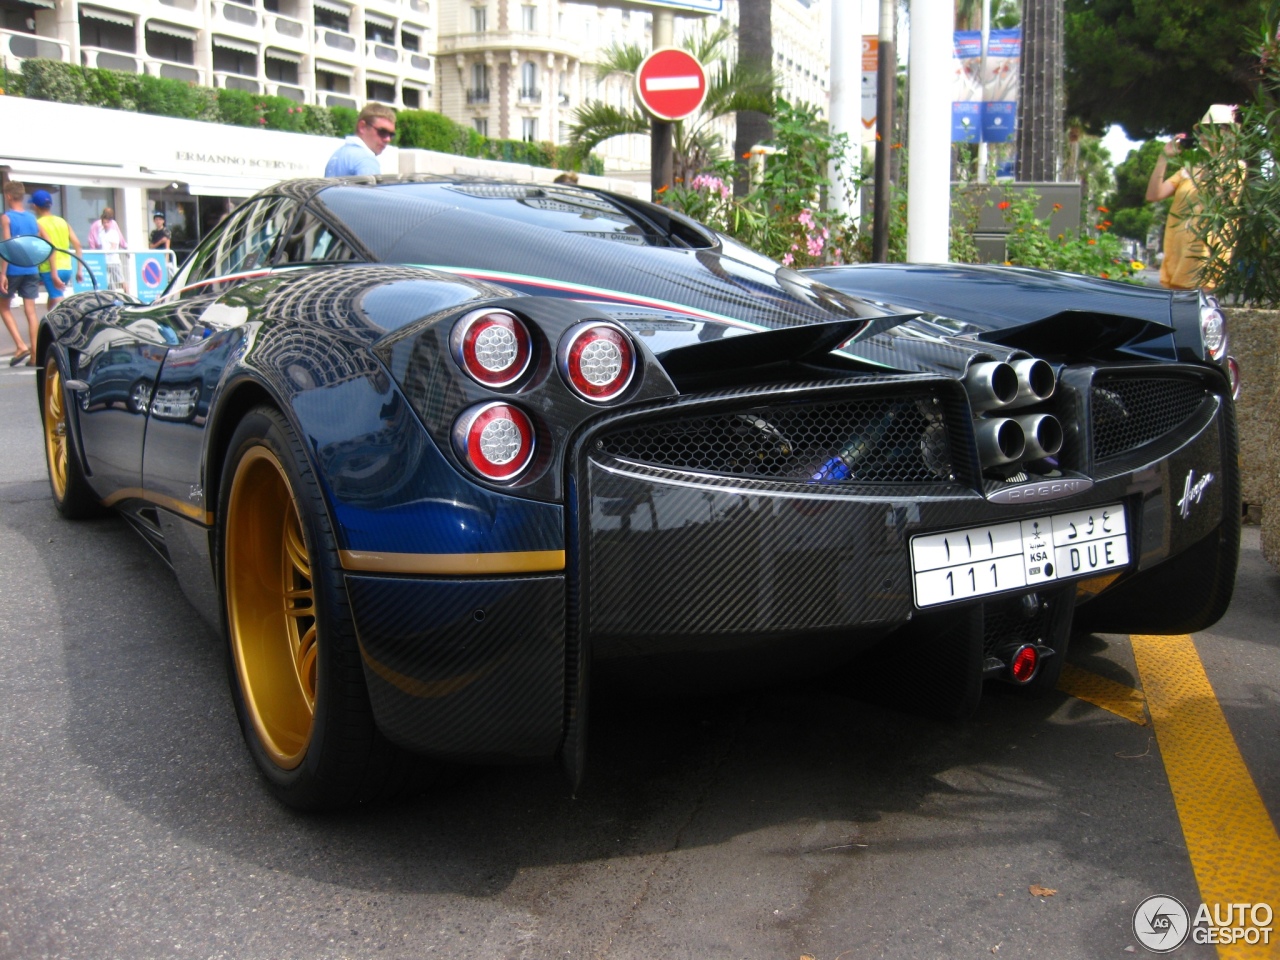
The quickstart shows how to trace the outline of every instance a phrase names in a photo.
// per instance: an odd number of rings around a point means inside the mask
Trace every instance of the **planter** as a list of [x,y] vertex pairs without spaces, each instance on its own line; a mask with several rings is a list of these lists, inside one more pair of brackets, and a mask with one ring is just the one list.
[[1239,427],[1242,496],[1247,516],[1255,522],[1261,518],[1263,553],[1273,567],[1280,571],[1280,375],[1280,310],[1229,308],[1227,312],[1231,341],[1230,350],[1240,363],[1242,383],[1240,400],[1237,405],[1237,419]]

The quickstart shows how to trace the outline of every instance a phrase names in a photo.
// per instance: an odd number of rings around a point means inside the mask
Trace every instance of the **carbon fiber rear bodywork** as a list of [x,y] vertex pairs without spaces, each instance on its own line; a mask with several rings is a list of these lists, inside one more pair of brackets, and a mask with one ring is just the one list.
[[[38,354],[63,372],[66,446],[94,499],[121,512],[173,567],[193,604],[220,630],[229,616],[220,556],[228,519],[219,513],[232,437],[252,410],[270,407],[292,431],[321,501],[355,638],[354,683],[377,731],[396,744],[433,757],[482,762],[561,759],[575,781],[583,772],[594,669],[672,681],[757,682],[843,671],[873,683],[906,658],[930,710],[955,717],[973,709],[987,680],[1035,681],[1012,673],[1019,650],[1060,664],[1070,630],[1182,632],[1209,626],[1230,603],[1239,539],[1239,487],[1230,360],[1209,334],[1217,307],[1204,297],[1022,269],[891,264],[790,271],[679,215],[635,199],[577,187],[410,177],[284,182],[251,199],[207,238],[153,305],[93,293],[69,298],[44,320]],[[522,362],[492,379],[466,359],[472,324],[499,314]],[[1117,536],[1037,554],[1041,527],[1117,521]],[[485,472],[486,440],[471,429],[493,410],[508,418],[494,456],[519,448],[518,470]],[[574,369],[575,336],[603,328],[618,348]],[[614,389],[592,394],[588,375],[618,376]]]

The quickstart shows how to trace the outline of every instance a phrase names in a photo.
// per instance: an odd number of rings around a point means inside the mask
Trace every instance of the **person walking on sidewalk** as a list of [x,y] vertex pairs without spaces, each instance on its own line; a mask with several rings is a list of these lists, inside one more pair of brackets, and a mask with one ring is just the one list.
[[[28,366],[35,366],[31,348],[36,342],[38,327],[36,304],[40,288],[38,269],[34,267],[24,267],[0,261],[0,314],[15,341],[16,352],[10,362],[11,367],[25,360]],[[0,239],[5,240],[24,235],[39,236],[39,230],[36,217],[26,209],[24,183],[10,180],[4,187],[5,213],[0,219]],[[10,300],[14,295],[22,297],[24,313],[28,324],[29,344],[23,344],[10,306]]]
[[[70,253],[61,252],[73,248],[77,258],[83,257],[83,250],[77,235],[66,220],[52,213],[52,197],[48,191],[41,189],[32,193],[32,203],[35,208],[40,235],[56,249],[54,255],[39,267],[40,276],[47,293],[46,310],[52,310],[66,293],[72,274]],[[77,259],[75,272],[77,282],[83,282],[83,270]]]

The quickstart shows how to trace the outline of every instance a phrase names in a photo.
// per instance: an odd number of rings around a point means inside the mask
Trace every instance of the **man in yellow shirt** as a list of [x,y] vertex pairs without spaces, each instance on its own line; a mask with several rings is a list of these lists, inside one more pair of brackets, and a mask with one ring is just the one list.
[[[51,310],[64,295],[71,278],[71,256],[63,251],[73,248],[78,259],[83,253],[81,243],[67,221],[51,212],[52,198],[48,191],[41,189],[32,193],[32,203],[35,208],[40,235],[55,247],[57,252],[47,261],[39,266],[40,277],[47,291],[47,309]],[[83,269],[77,260],[76,269],[76,281],[83,283]],[[56,269],[51,268],[51,264],[56,264]]]

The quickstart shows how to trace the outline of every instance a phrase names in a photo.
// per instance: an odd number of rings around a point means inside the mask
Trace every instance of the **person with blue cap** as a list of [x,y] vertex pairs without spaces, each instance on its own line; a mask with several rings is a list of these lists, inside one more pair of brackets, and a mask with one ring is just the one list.
[[[65,219],[52,213],[52,195],[46,190],[40,189],[32,192],[32,204],[36,209],[37,222],[40,235],[56,248],[54,256],[40,266],[40,276],[47,293],[47,310],[52,310],[60,299],[68,292],[72,274],[70,253],[64,252],[73,248],[77,257],[82,257],[83,251],[81,244],[73,229]],[[83,270],[78,261],[76,267],[76,282],[84,282]]]

